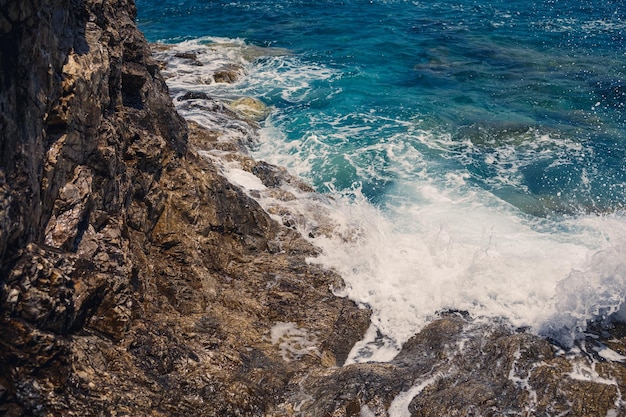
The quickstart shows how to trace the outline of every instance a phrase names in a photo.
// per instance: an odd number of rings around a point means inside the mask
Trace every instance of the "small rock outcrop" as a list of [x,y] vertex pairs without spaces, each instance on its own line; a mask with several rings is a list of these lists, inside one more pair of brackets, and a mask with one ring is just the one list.
[[268,115],[270,110],[268,108],[261,100],[251,97],[243,97],[238,99],[234,100],[230,103],[230,108],[239,113],[243,116],[250,119],[254,121],[259,121],[265,119]]
[[236,82],[240,80],[245,73],[245,69],[241,65],[231,64],[227,64],[220,68],[215,71],[213,75],[214,81],[217,83],[227,83],[231,84]]
[[[279,188],[290,180],[286,171],[240,154],[243,144],[220,142],[218,133],[184,121],[176,112],[157,63],[134,22],[136,12],[133,0],[0,0],[0,416],[182,416],[384,416],[529,415],[616,416],[625,414],[622,398],[626,383],[626,331],[615,328],[580,346],[581,354],[567,354],[540,337],[513,331],[506,324],[477,322],[456,313],[444,313],[405,345],[393,362],[344,365],[353,345],[362,338],[370,323],[368,310],[333,295],[330,288],[343,285],[340,276],[305,261],[319,252],[285,221],[279,223],[243,190],[225,179],[216,163],[202,153],[212,149],[235,160],[280,199],[296,198]],[[184,102],[205,101],[203,111],[219,113],[220,121],[239,116],[208,96],[192,93],[180,97]],[[241,104],[265,115],[265,109],[256,102],[242,100]],[[310,187],[292,180],[298,190],[311,193]],[[243,76],[233,68],[224,82]],[[178,58],[197,61],[193,55]]]
[[[562,415],[582,417],[624,415],[625,409],[621,399],[626,386],[626,368],[623,363],[610,361],[597,354],[607,347],[593,339],[584,354],[565,353],[545,339],[526,333],[513,331],[507,323],[478,322],[456,312],[444,312],[423,330],[407,342],[397,357],[388,363],[380,364],[371,363],[350,365],[337,370],[326,370],[310,375],[299,389],[309,393],[311,400],[300,407],[303,416],[385,416],[389,413],[398,416],[430,417],[447,416],[553,416]],[[613,347],[620,345],[623,353],[624,335],[613,340]]]

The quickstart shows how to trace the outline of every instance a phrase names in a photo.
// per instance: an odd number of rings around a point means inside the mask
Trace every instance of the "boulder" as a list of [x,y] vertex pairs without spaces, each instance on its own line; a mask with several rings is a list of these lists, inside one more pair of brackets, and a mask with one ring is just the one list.
[[231,109],[245,118],[255,121],[260,121],[266,118],[270,114],[270,109],[260,100],[256,98],[250,97],[243,97],[232,101],[229,106]]
[[227,64],[214,71],[213,78],[216,83],[227,83],[231,84],[236,82],[240,80],[245,74],[245,69],[242,65],[236,64]]

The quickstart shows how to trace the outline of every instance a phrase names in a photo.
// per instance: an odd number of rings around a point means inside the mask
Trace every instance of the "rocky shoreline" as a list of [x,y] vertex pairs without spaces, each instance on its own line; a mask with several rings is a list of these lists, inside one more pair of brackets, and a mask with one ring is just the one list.
[[[342,286],[341,276],[306,262],[319,251],[286,222],[278,223],[256,200],[226,179],[206,152],[219,150],[286,201],[291,197],[282,184],[312,191],[281,169],[246,156],[242,144],[219,141],[219,134],[183,120],[175,111],[158,63],[135,24],[136,10],[132,0],[58,0],[28,1],[0,0],[0,370],[0,414],[10,416],[102,415],[155,416],[401,416],[534,415],[617,416],[625,413],[622,397],[626,383],[626,333],[620,328],[600,329],[596,337],[569,354],[537,336],[513,330],[503,323],[484,323],[457,312],[444,312],[405,346],[392,362],[343,365],[353,345],[362,338],[369,326],[369,311],[333,294],[330,288]],[[220,117],[239,118],[218,103],[210,110]]]

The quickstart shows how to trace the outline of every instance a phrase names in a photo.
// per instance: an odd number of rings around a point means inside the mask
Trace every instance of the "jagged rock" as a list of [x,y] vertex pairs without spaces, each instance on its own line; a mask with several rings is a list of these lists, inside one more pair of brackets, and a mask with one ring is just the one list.
[[198,60],[197,54],[192,52],[185,53],[181,52],[175,54],[175,57],[180,58],[191,61],[191,64],[195,66],[204,66],[204,64]]
[[[31,415],[262,415],[274,412],[291,377],[311,366],[339,365],[369,323],[369,312],[331,294],[329,287],[341,280],[337,275],[308,265],[305,258],[318,251],[294,231],[278,225],[243,191],[229,183],[209,161],[195,153],[214,138],[214,134],[195,127],[190,138],[186,124],[176,112],[146,42],[134,26],[135,10],[131,0],[18,2],[1,0],[0,60],[4,65],[0,77],[0,226],[0,414],[12,416]],[[272,328],[288,322],[310,336],[312,353],[289,361],[282,356],[287,341],[271,341]],[[234,114],[221,105],[212,110],[239,123]]]
[[190,100],[200,99],[209,100],[210,98],[206,93],[200,92],[188,92],[184,94],[184,95],[177,98],[177,101],[181,101]]
[[497,415],[571,415],[580,416],[621,415],[624,411],[621,401],[621,393],[624,387],[624,364],[602,360],[589,356],[567,355],[544,339],[525,333],[518,333],[505,323],[490,322],[476,323],[453,313],[446,313],[408,341],[394,360],[383,364],[370,363],[349,365],[344,368],[315,372],[294,389],[293,393],[303,390],[309,394],[311,400],[300,407],[302,416],[330,415],[335,416],[361,416],[364,410],[375,415],[387,415],[387,410],[393,409],[395,413],[416,416]]

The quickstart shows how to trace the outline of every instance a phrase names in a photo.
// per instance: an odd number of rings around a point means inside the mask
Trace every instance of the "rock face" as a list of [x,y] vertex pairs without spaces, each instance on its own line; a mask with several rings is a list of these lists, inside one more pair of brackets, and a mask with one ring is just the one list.
[[[285,223],[279,224],[242,190],[227,181],[201,151],[211,149],[236,153],[241,147],[217,141],[214,133],[185,122],[175,112],[164,81],[144,39],[134,25],[135,7],[131,0],[0,0],[0,319],[0,414],[10,416],[190,415],[199,416],[359,416],[530,415],[623,416],[622,394],[626,379],[625,366],[600,354],[606,343],[616,359],[625,352],[624,333],[616,329],[581,355],[565,355],[545,340],[495,324],[480,324],[454,313],[444,314],[408,343],[391,363],[342,365],[369,325],[369,311],[332,295],[330,286],[342,286],[340,276],[305,262],[318,251]],[[282,169],[239,155],[242,165],[278,195],[287,174]]]
[[[175,112],[165,84],[143,37],[134,26],[135,8],[131,0],[50,0],[41,2],[1,0],[0,21],[0,329],[0,415],[106,415],[113,413],[132,415],[260,415],[276,406],[291,375],[311,363],[330,367],[344,361],[348,351],[368,325],[368,312],[330,294],[329,285],[340,281],[335,274],[305,265],[304,258],[316,250],[293,231],[278,225],[255,202],[225,180],[209,162],[198,156],[189,144],[203,139],[198,131],[189,139],[187,124]],[[308,354],[282,359],[290,351],[289,332],[272,340],[272,328],[294,329],[309,336]]]

